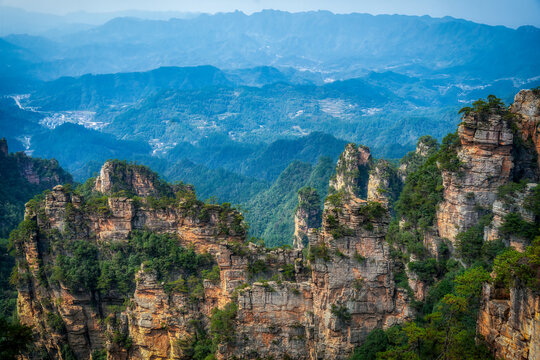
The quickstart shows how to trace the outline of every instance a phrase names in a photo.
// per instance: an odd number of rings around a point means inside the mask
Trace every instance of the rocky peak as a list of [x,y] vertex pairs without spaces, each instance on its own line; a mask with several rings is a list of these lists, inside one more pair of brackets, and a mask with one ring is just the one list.
[[319,228],[321,224],[321,218],[320,199],[319,195],[315,189],[308,187],[306,187],[299,190],[298,195],[298,205],[295,214],[295,228],[293,242],[293,248],[298,249],[303,249],[308,243],[308,235],[309,229]]
[[415,152],[418,156],[425,157],[427,157],[434,153],[438,149],[438,145],[436,140],[430,136],[423,136],[418,139],[418,140]]
[[423,136],[418,139],[416,149],[406,154],[406,156],[401,159],[398,169],[397,173],[402,182],[404,183],[408,175],[409,174],[415,172],[425,161],[428,157],[434,154],[438,151],[439,147],[437,140],[430,136]]
[[157,174],[151,171],[146,167],[139,165],[128,163],[124,161],[112,160],[105,163],[100,170],[100,174],[95,181],[95,190],[108,195],[124,192],[142,197],[153,196],[157,196],[164,193],[172,192],[172,187],[161,182]]
[[536,124],[540,122],[540,90],[534,89],[532,90],[522,90],[516,95],[514,99],[514,103],[511,105],[510,110],[513,113],[521,115],[523,120],[522,123],[536,123]]
[[452,157],[451,153],[455,151],[456,160],[460,163],[450,168],[443,167],[442,171],[443,183],[443,200],[437,212],[437,225],[440,236],[454,242],[458,233],[466,230],[478,222],[480,215],[478,209],[490,209],[497,197],[497,189],[511,180],[514,165],[513,152],[513,132],[511,128],[510,121],[504,110],[496,109],[489,109],[489,111],[471,111],[465,114],[458,129],[458,144],[456,148],[449,147],[447,156]]
[[378,160],[370,171],[367,192],[367,200],[379,202],[388,209],[391,203],[391,202],[397,198],[402,184],[396,172],[389,162],[385,160]]
[[368,172],[371,159],[371,154],[369,148],[361,145],[357,147],[354,143],[348,143],[344,151],[340,156],[337,163],[335,176],[330,181],[330,188],[336,191],[362,197],[366,196],[367,192]]

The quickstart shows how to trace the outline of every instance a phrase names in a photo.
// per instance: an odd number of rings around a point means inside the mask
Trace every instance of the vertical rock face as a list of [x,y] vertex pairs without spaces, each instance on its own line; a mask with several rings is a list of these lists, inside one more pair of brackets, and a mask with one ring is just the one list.
[[369,332],[375,328],[386,328],[410,319],[414,313],[409,309],[407,294],[396,287],[393,277],[393,263],[385,238],[390,218],[387,210],[379,202],[368,202],[357,197],[344,195],[338,201],[331,199],[326,202],[323,218],[323,227],[315,243],[311,244],[310,264],[312,269],[313,287],[313,310],[316,320],[315,325],[320,343],[315,349],[317,358],[344,358],[356,346],[362,343]]
[[529,289],[515,288],[511,289],[510,293],[498,291],[489,285],[484,285],[483,296],[478,322],[478,333],[483,336],[496,358],[515,360],[536,359],[540,358],[540,297]]
[[[519,117],[518,125],[521,133],[522,140],[527,141],[531,140],[536,150],[536,154],[540,153],[540,131],[537,126],[540,122],[540,91],[536,90],[521,90],[515,97],[514,102],[510,108],[510,111]],[[537,158],[537,164],[540,168],[540,158]]]
[[[508,156],[507,141],[500,141],[502,133],[499,133],[499,148],[490,147],[491,159],[479,157],[470,161],[483,159],[482,166],[475,166],[491,176],[487,178],[480,177],[483,188],[475,191],[474,196],[479,192],[480,204],[492,211],[493,219],[490,225],[484,228],[484,239],[490,241],[503,238],[507,245],[524,252],[526,246],[530,245],[529,241],[514,234],[501,234],[501,227],[508,216],[515,215],[533,226],[537,221],[531,208],[525,205],[537,185],[529,181],[538,181],[538,169],[533,159],[538,156],[538,136],[537,129],[540,119],[540,95],[539,91],[523,90],[516,95],[514,104],[509,108],[517,128],[512,144],[512,156]],[[532,290],[520,287],[514,287],[509,290],[496,288],[492,285],[484,285],[483,293],[477,325],[478,334],[483,337],[496,358],[519,360],[540,358],[540,295]],[[513,185],[511,190],[504,191],[493,201],[493,185],[511,181],[524,181]],[[495,145],[494,131],[486,131],[482,137],[491,144]],[[492,169],[499,169],[501,176],[493,177]],[[492,122],[493,129],[505,129],[498,126],[496,122]],[[461,142],[467,144],[467,136],[465,132]],[[509,135],[503,137],[508,139]]]
[[15,228],[22,219],[22,215],[24,212],[24,201],[60,183],[71,183],[73,180],[71,176],[61,168],[56,160],[49,160],[29,157],[24,152],[9,153],[8,149],[8,145],[5,139],[0,139],[0,186],[2,189],[2,204],[0,207],[0,237],[7,238],[11,230]]
[[293,248],[301,250],[308,245],[308,237],[309,229],[314,229],[320,227],[321,222],[320,198],[315,189],[309,188],[302,188],[298,194],[298,205],[295,214],[295,229],[293,237]]
[[[538,168],[531,163],[536,156],[538,160],[539,136],[537,128],[540,121],[540,93],[535,90],[522,90],[516,95],[514,103],[510,108],[509,112],[492,109],[483,113],[473,112],[464,116],[458,130],[460,145],[456,153],[462,165],[457,171],[443,171],[444,201],[440,204],[437,214],[437,226],[440,237],[449,239],[453,243],[458,233],[467,229],[478,222],[480,210],[494,210],[496,217],[501,211],[501,203],[494,204],[497,198],[497,189],[502,185],[522,179],[536,181],[538,177]],[[517,132],[512,131],[512,123],[517,126]],[[496,235],[492,234],[486,237],[492,239]],[[527,143],[533,143],[533,150]]]
[[467,229],[478,222],[479,216],[477,209],[482,208],[490,209],[496,199],[497,189],[511,180],[513,161],[512,153],[513,133],[507,120],[500,114],[492,112],[485,116],[475,113],[464,116],[461,124],[458,129],[458,133],[461,144],[456,154],[461,163],[460,169],[456,172],[443,171],[444,201],[440,204],[437,214],[437,225],[440,236],[454,242],[458,233]]
[[355,144],[349,143],[346,147],[344,151],[340,156],[337,163],[335,176],[330,179],[329,187],[332,191],[342,192],[352,194],[356,196],[366,196],[368,179],[368,173],[371,156],[369,148],[360,145],[358,148]]
[[537,185],[536,183],[527,183],[519,190],[504,195],[504,198],[498,198],[493,204],[492,208],[493,218],[490,224],[484,228],[484,240],[489,241],[493,241],[499,239],[504,239],[506,246],[510,246],[523,253],[526,247],[530,245],[530,241],[521,237],[516,234],[502,234],[500,228],[504,223],[506,217],[510,214],[518,214],[525,221],[533,225],[536,220],[534,213],[527,203],[527,199],[533,195],[534,189]]
[[397,199],[402,185],[401,180],[388,161],[384,160],[378,160],[372,167],[370,171],[367,189],[367,201],[375,201],[383,204],[386,208],[390,208],[391,203]]

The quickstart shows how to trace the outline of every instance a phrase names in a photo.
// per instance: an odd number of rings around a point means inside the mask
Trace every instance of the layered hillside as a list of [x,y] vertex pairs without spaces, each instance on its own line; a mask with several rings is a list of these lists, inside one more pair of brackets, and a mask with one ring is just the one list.
[[[269,249],[247,241],[244,217],[228,204],[217,205],[198,201],[192,187],[184,184],[169,185],[146,167],[113,160],[104,164],[98,177],[78,187],[56,186],[50,193],[27,204],[25,219],[11,237],[17,252],[18,309],[21,322],[33,326],[37,348],[54,358],[131,359],[252,359],[265,358],[328,359],[365,358],[369,353],[380,358],[450,358],[485,359],[493,356],[508,359],[534,359],[538,353],[540,254],[539,248],[540,192],[538,177],[537,129],[540,93],[535,90],[520,92],[509,109],[493,96],[462,110],[463,118],[457,132],[446,137],[440,145],[432,138],[420,138],[416,151],[407,155],[398,165],[372,157],[368,147],[348,144],[338,161],[321,214],[319,190],[312,188],[301,188],[295,215],[294,248]],[[37,358],[37,353],[28,353],[27,358]]]

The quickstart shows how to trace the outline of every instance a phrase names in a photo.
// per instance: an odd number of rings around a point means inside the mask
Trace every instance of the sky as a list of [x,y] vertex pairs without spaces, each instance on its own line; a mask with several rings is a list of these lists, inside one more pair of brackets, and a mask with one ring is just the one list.
[[265,9],[276,9],[293,12],[315,10],[327,10],[337,13],[347,13],[356,12],[378,14],[428,15],[435,17],[451,16],[491,25],[502,25],[516,28],[522,25],[533,25],[540,28],[540,0],[83,0],[0,0],[0,5],[20,8],[31,11],[59,14],[81,11],[90,12],[108,12],[128,10],[200,12],[213,13],[239,10],[247,13],[251,13]]

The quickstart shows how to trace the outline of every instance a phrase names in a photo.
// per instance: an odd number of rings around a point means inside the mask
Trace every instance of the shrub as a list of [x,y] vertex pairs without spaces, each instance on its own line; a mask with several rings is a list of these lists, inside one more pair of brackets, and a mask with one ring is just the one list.
[[268,267],[265,261],[261,260],[257,260],[252,263],[248,264],[247,270],[249,278],[253,278],[257,275],[268,271]]
[[47,315],[47,319],[46,319],[48,326],[49,326],[55,331],[61,334],[65,334],[66,331],[65,324],[62,318],[59,314],[51,312],[50,311]]
[[92,353],[92,360],[106,360],[107,358],[107,350],[105,349],[101,349],[103,350],[94,350]]
[[497,195],[498,199],[502,200],[506,203],[507,203],[512,200],[509,198],[516,195],[516,193],[521,192],[526,189],[527,182],[526,180],[522,180],[520,183],[510,182],[509,183],[501,186],[497,189]]
[[418,170],[408,176],[405,183],[402,193],[400,195],[395,207],[399,217],[406,219],[412,228],[418,228],[425,230],[433,224],[438,203],[442,200],[442,178],[440,169],[437,166],[437,153],[428,158],[425,163],[420,166]]
[[121,332],[117,330],[115,330],[113,334],[112,341],[115,344],[124,349],[129,350],[132,346],[133,342],[131,337],[127,334]]
[[325,261],[329,261],[330,259],[330,255],[329,250],[325,243],[320,243],[322,244],[315,244],[310,246],[309,249],[308,256],[308,260],[313,261],[317,259],[321,259]]
[[365,217],[365,221],[373,221],[381,218],[385,214],[387,213],[387,210],[381,203],[373,201],[369,201],[360,207],[358,211],[358,214]]
[[334,207],[338,208],[342,206],[343,205],[344,193],[340,192],[337,192],[333,194],[327,196],[326,201],[327,202],[328,202]]
[[331,308],[331,312],[335,317],[344,322],[348,322],[350,321],[352,317],[349,311],[346,306],[342,305],[340,305],[332,304]]
[[281,273],[283,277],[284,280],[289,281],[295,281],[296,277],[295,272],[295,268],[294,264],[287,264],[281,267]]
[[507,236],[516,235],[525,239],[532,240],[538,233],[538,228],[536,225],[526,221],[522,218],[520,214],[516,212],[508,213],[504,218],[504,223],[498,228],[502,235]]
[[494,281],[497,285],[509,288],[519,286],[526,286],[536,291],[540,291],[540,280],[537,276],[537,272],[540,267],[540,238],[537,237],[531,246],[527,247],[524,253],[521,253],[511,247],[495,258],[493,268],[495,275]]
[[458,172],[461,166],[461,162],[457,156],[457,150],[461,145],[460,138],[456,131],[455,133],[451,133],[446,136],[441,143],[441,147],[437,155],[437,160],[439,164],[440,169],[452,172]]
[[491,111],[501,114],[506,111],[505,105],[502,100],[493,95],[488,95],[486,100],[480,99],[474,102],[472,107],[465,107],[460,109],[458,113],[468,115],[473,112],[479,115],[481,119],[485,119]]
[[429,284],[433,283],[434,279],[438,272],[437,267],[437,261],[434,259],[426,259],[428,260],[410,262],[408,265],[409,270],[413,272],[418,275],[419,279],[424,282]]
[[354,257],[355,260],[360,264],[361,264],[365,263],[366,259],[366,258],[357,252],[355,252]]
[[220,279],[220,269],[218,265],[214,265],[211,270],[203,270],[201,273],[204,279],[210,280],[213,284],[219,283]]
[[356,349],[353,354],[348,360],[377,360],[377,353],[385,351],[388,347],[389,344],[388,337],[385,332],[381,329],[373,329],[368,335],[363,345]]
[[212,314],[210,322],[210,333],[212,337],[215,344],[230,343],[234,342],[235,332],[235,321],[237,313],[238,308],[236,303],[229,303],[222,309],[215,308],[212,310]]
[[335,216],[331,214],[328,214],[326,220],[327,218],[327,226],[331,235],[332,235],[334,239],[338,239],[347,236],[353,236],[355,231],[351,229],[339,223],[339,222]]

